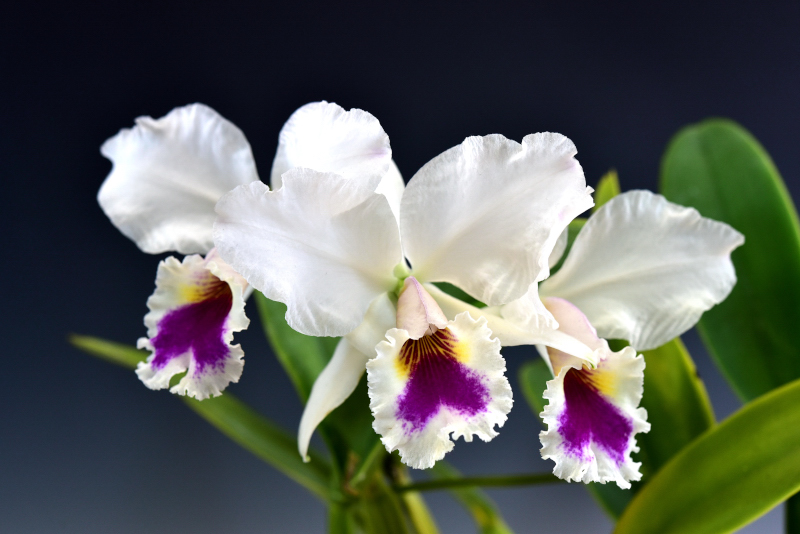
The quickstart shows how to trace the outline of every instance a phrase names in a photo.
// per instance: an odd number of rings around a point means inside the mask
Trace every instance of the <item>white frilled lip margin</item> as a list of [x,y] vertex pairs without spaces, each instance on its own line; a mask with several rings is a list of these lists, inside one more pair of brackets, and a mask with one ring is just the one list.
[[[488,442],[498,434],[494,427],[503,425],[513,404],[511,388],[505,376],[505,362],[500,353],[500,342],[493,338],[484,318],[474,320],[465,311],[432,336],[426,336],[418,340],[411,340],[406,330],[392,329],[386,333],[386,340],[377,345],[377,356],[367,363],[370,406],[375,417],[373,425],[388,451],[398,450],[404,463],[414,468],[423,469],[431,467],[455,446],[453,440],[463,437],[468,443],[475,435]],[[425,371],[416,374],[412,365],[405,374],[402,370],[401,351],[405,343],[421,343],[428,338],[444,335],[456,346],[450,353],[424,353],[417,365],[430,367]],[[433,388],[438,395],[429,395]]]
[[630,488],[630,482],[641,479],[639,468],[641,464],[633,461],[629,454],[638,451],[635,435],[650,429],[645,408],[639,407],[643,392],[644,358],[629,346],[618,352],[611,351],[606,341],[597,337],[596,331],[577,307],[564,299],[548,298],[543,302],[559,323],[559,330],[594,349],[598,364],[594,369],[588,367],[583,360],[551,348],[542,355],[548,362],[555,375],[555,379],[548,381],[543,397],[549,402],[541,416],[548,429],[540,433],[542,458],[555,461],[554,474],[564,480],[603,483],[614,481],[623,489]]
[[[185,376],[169,390],[173,393],[191,396],[199,400],[220,395],[229,383],[238,381],[244,365],[242,348],[232,344],[234,332],[245,330],[250,322],[244,311],[243,289],[248,284],[212,251],[205,259],[198,255],[187,255],[182,262],[171,256],[159,264],[155,291],[147,303],[150,312],[144,317],[149,335],[138,340],[138,347],[151,351],[151,355],[137,366],[136,374],[149,389],[165,389],[174,375],[185,372]],[[192,307],[204,306],[210,309],[215,320],[208,322],[192,315]],[[210,311],[205,309],[201,316],[208,317]],[[218,305],[213,300],[222,298]]]

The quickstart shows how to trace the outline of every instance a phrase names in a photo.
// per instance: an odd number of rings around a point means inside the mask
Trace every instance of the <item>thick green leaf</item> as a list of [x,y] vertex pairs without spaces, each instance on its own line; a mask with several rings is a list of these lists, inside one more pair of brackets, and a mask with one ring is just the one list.
[[[510,527],[506,524],[492,499],[484,492],[477,488],[462,488],[449,490],[469,512],[480,529],[481,534],[512,534]],[[460,473],[444,461],[438,461],[431,470],[434,479],[447,479],[460,478]]]
[[[270,300],[257,291],[253,296],[257,304],[265,333],[276,356],[292,381],[302,401],[306,401],[316,378],[330,360],[339,338],[314,337],[301,334],[290,327],[285,321],[286,305]],[[327,417],[319,429],[334,457],[337,468],[336,475],[343,479],[342,483],[347,483],[347,478],[359,469],[359,465],[367,458],[379,439],[372,428],[373,419],[369,407],[366,379],[364,376],[353,394]]]
[[800,226],[794,206],[777,170],[766,152],[746,130],[732,121],[713,118],[681,130],[670,143],[664,156],[661,169],[661,190],[668,199],[679,204],[695,207],[704,216],[726,222],[744,234],[747,242],[731,254],[739,281],[725,301],[704,314],[698,326],[701,336],[726,377],[743,400],[750,400],[776,387],[800,377],[800,327]]
[[292,329],[285,321],[286,305],[268,299],[259,292],[255,292],[253,296],[257,304],[263,327],[275,355],[292,381],[303,403],[307,400],[314,382],[329,360],[340,338],[306,336]]
[[796,495],[786,501],[785,508],[785,530],[787,534],[800,534],[800,496]]
[[221,396],[200,401],[185,397],[183,398],[189,407],[227,436],[243,447],[305,487],[324,500],[327,499],[330,469],[325,460],[315,451],[308,451],[312,461],[304,463],[297,451],[296,439],[277,426],[261,416],[229,393]]
[[597,211],[602,205],[606,203],[614,197],[620,194],[621,191],[616,170],[610,170],[599,180],[594,196],[595,204],[592,210],[593,213]]
[[[647,365],[644,377],[644,393],[641,405],[648,411],[648,420],[652,427],[649,433],[636,435],[640,451],[633,456],[641,463],[642,481],[632,484],[631,490],[624,490],[613,484],[588,484],[587,488],[614,519],[619,517],[634,495],[669,459],[715,423],[713,412],[704,385],[697,375],[694,364],[681,340],[677,338],[660,347],[643,353]],[[552,375],[542,359],[536,359],[521,366],[519,379],[525,398],[536,413],[540,414],[545,405],[542,395]],[[614,341],[611,346],[615,350],[621,350],[625,342]]]
[[651,424],[651,432],[637,436],[642,453],[646,456],[643,466],[645,476],[651,476],[662,467],[676,454],[696,438],[715,424],[715,417],[704,384],[697,374],[694,363],[681,340],[677,338],[657,348],[643,353],[646,364],[644,379],[644,393],[641,404],[648,412],[648,420]]
[[616,534],[674,534],[690,532],[694,534],[722,534],[732,532],[757,518],[800,489],[800,457],[797,453],[800,439],[800,381],[795,381],[758,398],[687,446],[656,474],[636,496],[618,523]]
[[[316,451],[310,450],[311,462],[303,463],[297,451],[296,440],[276,425],[260,415],[230,394],[226,392],[223,396],[199,401],[186,397],[181,397],[193,410],[237,443],[308,489],[321,498],[327,499],[330,473],[330,468],[325,460]],[[128,368],[135,368],[137,363],[146,359],[148,353],[126,345],[88,336],[71,335],[70,342],[78,348],[98,357]]]

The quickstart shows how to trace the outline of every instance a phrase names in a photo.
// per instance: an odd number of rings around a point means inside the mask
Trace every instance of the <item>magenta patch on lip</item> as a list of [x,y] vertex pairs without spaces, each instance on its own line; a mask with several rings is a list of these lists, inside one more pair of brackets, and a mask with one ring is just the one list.
[[163,368],[169,361],[190,351],[196,364],[196,373],[199,374],[208,368],[215,369],[223,367],[225,359],[229,356],[229,347],[224,338],[225,324],[232,306],[232,293],[227,283],[218,280],[206,292],[206,298],[198,302],[184,305],[169,312],[158,322],[158,334],[151,339],[155,354],[151,365],[156,369]]
[[566,451],[573,456],[583,458],[584,452],[592,442],[600,447],[619,465],[623,463],[633,429],[632,421],[616,407],[603,397],[591,381],[586,371],[571,368],[564,377],[565,410],[559,417],[559,432],[563,439],[563,445]]
[[418,340],[407,340],[401,349],[400,355],[401,363],[409,372],[409,378],[405,389],[398,400],[397,417],[404,422],[404,427],[410,432],[421,430],[444,406],[467,416],[472,416],[486,410],[491,398],[481,376],[458,361],[455,354],[455,344],[457,340],[449,330],[443,329],[429,336],[424,336]]

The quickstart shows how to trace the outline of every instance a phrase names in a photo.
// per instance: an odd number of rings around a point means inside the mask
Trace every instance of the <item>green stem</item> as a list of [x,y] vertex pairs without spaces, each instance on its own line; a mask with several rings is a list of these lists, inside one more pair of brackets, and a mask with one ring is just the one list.
[[431,491],[467,487],[483,486],[498,487],[505,487],[531,485],[561,482],[556,476],[550,473],[542,474],[511,475],[493,476],[467,477],[463,478],[432,480],[408,484],[394,486],[394,490],[400,493],[411,491]]

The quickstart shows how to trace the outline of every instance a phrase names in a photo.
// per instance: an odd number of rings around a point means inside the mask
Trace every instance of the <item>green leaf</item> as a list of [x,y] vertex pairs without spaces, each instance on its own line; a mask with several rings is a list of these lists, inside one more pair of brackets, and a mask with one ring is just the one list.
[[537,416],[542,424],[541,413],[544,410],[545,402],[542,396],[547,387],[546,382],[553,379],[553,375],[542,358],[537,358],[528,361],[521,366],[519,370],[518,380],[524,396],[530,408]]
[[[475,488],[463,488],[449,490],[469,512],[480,529],[481,534],[512,534],[512,530],[505,522],[492,499],[482,490]],[[434,479],[452,479],[460,477],[460,473],[444,461],[438,461],[431,470]]]
[[562,256],[556,264],[551,270],[551,275],[560,269],[568,255],[578,234],[588,220],[584,218],[576,218],[571,221],[567,227],[568,235],[568,240],[566,248]]
[[800,534],[800,495],[796,494],[785,502],[785,532],[788,534]]
[[704,314],[698,325],[701,336],[726,377],[743,400],[748,401],[800,376],[800,360],[797,356],[797,348],[800,344],[800,255],[800,226],[795,208],[776,168],[765,150],[744,128],[729,120],[711,119],[682,129],[669,144],[661,165],[661,190],[668,199],[679,204],[695,207],[703,215],[729,224],[745,235],[746,243],[731,254],[739,281],[727,299]]
[[[648,412],[648,420],[652,427],[649,433],[636,435],[640,451],[634,455],[635,459],[642,462],[643,481],[633,483],[631,490],[623,490],[615,484],[588,484],[587,488],[611,517],[619,518],[635,493],[674,455],[714,424],[715,419],[704,385],[697,375],[693,361],[681,340],[677,338],[656,349],[642,353],[646,362],[644,377],[644,393],[641,404]],[[546,404],[542,395],[552,375],[542,359],[536,359],[523,365],[520,370],[519,380],[525,398],[536,413],[540,414]],[[612,350],[621,350],[626,343],[615,340],[611,342]]]
[[486,306],[484,303],[474,298],[463,290],[448,282],[434,282],[433,284],[447,294],[478,308],[482,308]]
[[306,402],[314,382],[329,360],[340,338],[306,336],[296,331],[289,326],[285,319],[286,308],[284,304],[267,299],[260,292],[256,292],[252,295],[257,305],[264,330],[275,355],[292,381],[302,401]]
[[90,336],[71,334],[68,339],[72,345],[87,353],[118,365],[132,369],[136,368],[138,363],[146,360],[149,354],[147,351],[138,349],[129,345],[114,342]]
[[[326,461],[315,451],[308,451],[312,461],[303,463],[297,451],[296,440],[279,427],[260,415],[227,392],[222,396],[201,401],[186,397],[181,397],[188,406],[227,436],[252,453],[299,483],[324,500],[328,495],[330,468]],[[90,354],[127,368],[135,368],[137,363],[146,359],[148,353],[126,345],[88,336],[72,335],[69,339],[74,346]]]
[[694,534],[718,534],[732,532],[757,518],[800,489],[800,457],[797,453],[800,434],[800,381],[795,381],[752,401],[726,420],[691,443],[662,468],[635,497],[618,523],[616,534],[674,534],[690,532]]
[[258,414],[228,392],[221,396],[200,401],[186,397],[182,397],[189,407],[231,439],[278,470],[308,489],[323,500],[327,499],[330,473],[330,468],[325,460],[315,451],[308,451],[312,461],[307,463],[303,462],[298,452],[296,439],[277,426]]
[[[276,356],[292,381],[302,401],[307,400],[314,382],[332,356],[339,338],[314,337],[301,334],[290,327],[285,320],[286,305],[265,298],[259,291],[252,296],[256,301],[265,333]],[[362,377],[358,387],[344,403],[328,415],[319,428],[334,458],[337,470],[334,474],[346,485],[347,478],[359,470],[359,466],[369,455],[379,440],[372,427],[373,418],[369,406],[366,377]]]
[[643,353],[646,365],[644,376],[644,393],[641,404],[647,411],[651,429],[650,433],[638,434],[637,439],[643,454],[647,457],[643,467],[645,477],[651,476],[666,464],[674,455],[715,424],[715,419],[712,407],[702,380],[698,377],[694,363],[679,337],[657,348]]
[[599,180],[594,196],[595,204],[592,209],[592,213],[596,212],[602,205],[621,193],[621,191],[616,170],[610,170]]

